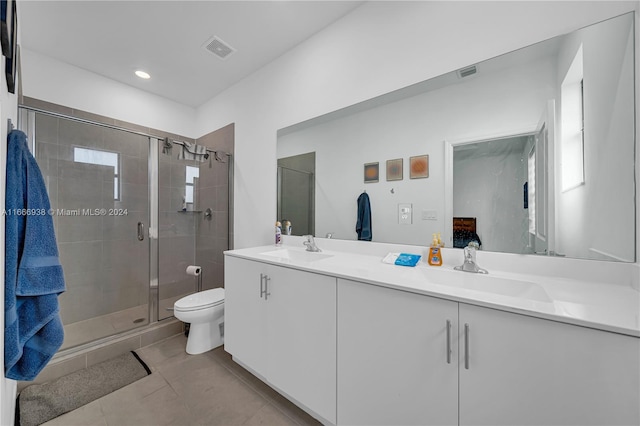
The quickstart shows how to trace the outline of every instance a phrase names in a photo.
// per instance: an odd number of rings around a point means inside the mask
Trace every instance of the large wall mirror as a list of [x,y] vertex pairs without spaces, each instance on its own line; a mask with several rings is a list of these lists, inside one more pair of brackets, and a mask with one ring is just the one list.
[[[421,245],[429,245],[432,234],[440,232],[447,246],[462,246],[474,238],[480,241],[482,250],[503,252],[631,262],[635,261],[635,152],[634,15],[629,13],[423,82],[278,131],[278,159],[315,153],[314,203],[304,203],[313,209],[315,236],[356,240],[357,197],[366,191],[371,203],[373,241]],[[416,174],[411,169],[411,157],[428,156],[427,169]],[[365,182],[364,165],[378,162],[378,178]]]

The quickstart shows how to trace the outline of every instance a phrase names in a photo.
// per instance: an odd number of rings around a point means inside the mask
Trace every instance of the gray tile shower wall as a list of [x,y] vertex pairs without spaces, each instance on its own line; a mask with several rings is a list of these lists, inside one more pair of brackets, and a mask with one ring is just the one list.
[[[195,291],[197,284],[196,279],[185,274],[187,266],[195,263],[196,242],[195,237],[195,213],[182,211],[186,185],[187,167],[196,167],[196,161],[177,159],[181,147],[174,144],[168,153],[164,153],[162,145],[158,147],[159,169],[158,174],[159,190],[159,291],[161,300],[176,298]],[[160,318],[171,316],[170,312],[164,311],[160,313]]]
[[[225,162],[219,162],[214,159],[200,163],[199,172],[198,187],[199,209],[203,211],[210,207],[212,211],[212,216],[209,220],[204,214],[197,215],[196,254],[196,262],[204,268],[203,289],[222,287],[224,280],[224,272],[223,251],[230,248],[229,228],[230,230],[230,211],[231,205],[229,197],[229,160],[227,156],[221,155]],[[234,125],[231,124],[198,138],[197,143],[205,146],[209,149],[233,154],[234,146]]]

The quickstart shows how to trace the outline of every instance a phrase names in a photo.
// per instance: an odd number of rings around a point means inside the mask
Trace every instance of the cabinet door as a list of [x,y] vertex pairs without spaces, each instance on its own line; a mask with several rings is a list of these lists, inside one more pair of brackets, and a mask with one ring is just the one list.
[[266,372],[267,359],[265,349],[265,343],[267,338],[266,315],[266,301],[260,294],[261,284],[261,274],[267,273],[267,265],[260,263],[229,256],[225,256],[225,339],[224,346],[226,351],[232,354],[235,360],[240,362],[253,370],[257,373],[264,376]]
[[[458,307],[457,303],[386,288],[338,279],[338,424],[355,425],[454,425],[458,423],[458,400],[457,329]],[[447,355],[447,320],[451,324],[450,345],[452,353],[449,361]]]
[[271,266],[270,273],[268,304],[268,381],[277,388],[308,408],[331,422],[335,424],[336,410],[336,278],[279,267]]
[[[460,304],[460,425],[637,425],[640,421],[640,390],[639,375],[640,339],[612,333],[468,305]],[[468,340],[469,344],[468,370],[465,366],[464,324],[469,326]]]

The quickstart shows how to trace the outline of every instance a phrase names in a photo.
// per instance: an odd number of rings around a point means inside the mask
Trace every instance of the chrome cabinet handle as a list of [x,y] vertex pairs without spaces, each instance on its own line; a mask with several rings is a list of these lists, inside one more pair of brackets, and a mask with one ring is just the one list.
[[267,300],[268,296],[272,294],[269,292],[268,291],[268,284],[271,278],[267,275],[265,275],[265,293],[264,291],[265,296],[265,300]]
[[270,294],[268,291],[268,282],[270,281],[270,277],[268,275],[260,273],[260,297],[262,298],[263,294],[266,301],[267,299]]
[[452,355],[451,346],[451,321],[447,319],[446,324],[446,354],[447,364],[451,364],[451,353]]
[[139,241],[143,241],[144,239],[144,225],[142,222],[138,222],[137,227],[137,237]]
[[464,332],[465,352],[465,359],[464,363],[465,365],[465,369],[469,370],[469,325],[465,324],[464,328]]

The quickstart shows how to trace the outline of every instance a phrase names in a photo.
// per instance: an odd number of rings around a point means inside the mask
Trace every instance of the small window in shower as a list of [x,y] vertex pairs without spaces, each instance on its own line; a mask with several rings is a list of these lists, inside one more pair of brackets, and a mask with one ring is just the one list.
[[583,50],[581,45],[561,85],[561,126],[562,134],[561,143],[562,191],[566,192],[585,184],[584,167],[584,112],[585,107],[584,98]]
[[114,200],[119,200],[119,155],[118,153],[78,147],[74,147],[74,161],[82,163],[106,166],[110,166],[114,168]]
[[190,166],[186,166],[186,174],[185,197],[185,203],[194,203],[194,191],[195,179],[199,177],[199,167]]
[[536,198],[536,165],[535,144],[531,149],[528,155],[528,165],[527,169],[528,179],[528,183],[527,187],[528,191],[528,229],[530,234],[536,235],[536,206],[535,202]]

